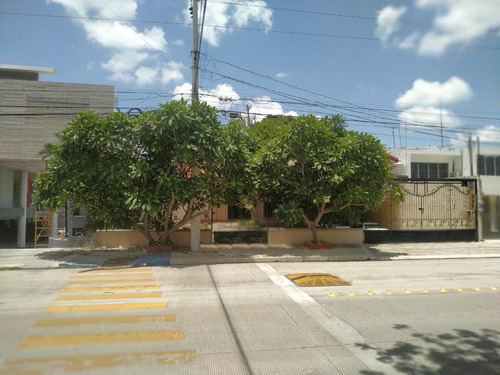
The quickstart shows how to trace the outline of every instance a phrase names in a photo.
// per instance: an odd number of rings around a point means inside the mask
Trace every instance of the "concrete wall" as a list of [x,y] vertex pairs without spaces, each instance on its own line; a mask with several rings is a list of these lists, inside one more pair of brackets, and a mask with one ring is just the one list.
[[[286,244],[284,245],[301,246],[306,241],[312,241],[312,235],[310,230],[306,228],[268,228],[268,244],[271,245]],[[337,229],[318,229],[318,234],[319,240],[325,241],[334,244],[354,245],[363,244],[363,229],[359,228],[341,228]]]
[[[122,247],[137,246],[145,246],[148,244],[147,240],[140,232],[132,230],[116,230],[112,231],[100,231],[92,233],[91,238],[92,243],[97,246],[105,246],[111,248],[122,246]],[[176,246],[190,246],[190,231],[177,231],[172,236],[172,240]],[[211,243],[211,231],[201,231],[201,244],[207,244]]]
[[0,111],[0,128],[0,159],[15,160],[41,160],[39,153],[44,144],[56,142],[55,134],[65,128],[68,122],[72,120],[76,114],[90,109],[102,113],[113,113],[115,97],[113,86],[34,81],[10,79],[0,79],[0,101],[1,105]]

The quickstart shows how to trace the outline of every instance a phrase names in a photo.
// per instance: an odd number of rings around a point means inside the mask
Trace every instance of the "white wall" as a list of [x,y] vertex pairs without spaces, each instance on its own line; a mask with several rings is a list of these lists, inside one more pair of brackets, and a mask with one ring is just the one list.
[[5,168],[0,166],[0,208],[13,208],[14,200],[13,192],[14,184],[14,170]]

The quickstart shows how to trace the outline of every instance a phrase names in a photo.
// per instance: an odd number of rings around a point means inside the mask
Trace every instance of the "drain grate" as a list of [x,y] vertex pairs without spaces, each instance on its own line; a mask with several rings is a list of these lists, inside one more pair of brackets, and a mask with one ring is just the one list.
[[297,285],[302,287],[337,286],[346,286],[351,285],[351,283],[331,274],[325,273],[301,273],[297,274],[287,274],[286,277],[292,281]]

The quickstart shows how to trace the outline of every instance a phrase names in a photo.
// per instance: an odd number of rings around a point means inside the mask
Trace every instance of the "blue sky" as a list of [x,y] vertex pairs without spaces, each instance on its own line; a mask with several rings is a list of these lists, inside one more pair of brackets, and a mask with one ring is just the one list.
[[[229,112],[244,112],[248,104],[252,118],[259,119],[268,114],[344,114],[351,129],[368,132],[380,138],[388,147],[441,145],[440,128],[443,123],[443,145],[463,146],[469,132],[480,137],[482,142],[500,142],[500,0],[417,0],[413,1],[349,0],[208,0],[201,44],[200,79],[201,99],[221,108],[224,122]],[[0,63],[52,67],[58,72],[55,76],[41,76],[41,80],[115,85],[118,96],[118,105],[122,112],[134,107],[149,109],[164,101],[189,95],[191,82],[191,31],[188,0],[1,0],[0,5]]]

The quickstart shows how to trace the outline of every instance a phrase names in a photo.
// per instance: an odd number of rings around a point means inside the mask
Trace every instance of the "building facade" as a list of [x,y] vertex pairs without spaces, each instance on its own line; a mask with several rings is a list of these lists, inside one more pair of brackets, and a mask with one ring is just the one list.
[[484,147],[475,142],[472,147],[461,149],[415,148],[387,149],[390,154],[396,156],[400,161],[393,166],[396,176],[422,180],[433,180],[465,178],[477,177],[479,182],[478,197],[479,233],[481,239],[500,239],[500,147]]
[[76,114],[90,110],[104,114],[112,113],[115,108],[115,86],[40,81],[39,76],[43,74],[55,74],[55,70],[51,68],[11,65],[0,65],[0,137],[0,244],[14,243],[19,247],[26,247],[26,242],[32,240],[32,233],[26,225],[33,221],[34,211],[30,204],[32,200],[31,191],[31,182],[38,172],[45,170],[45,163],[40,153],[45,143],[55,143],[57,133],[63,130]]

